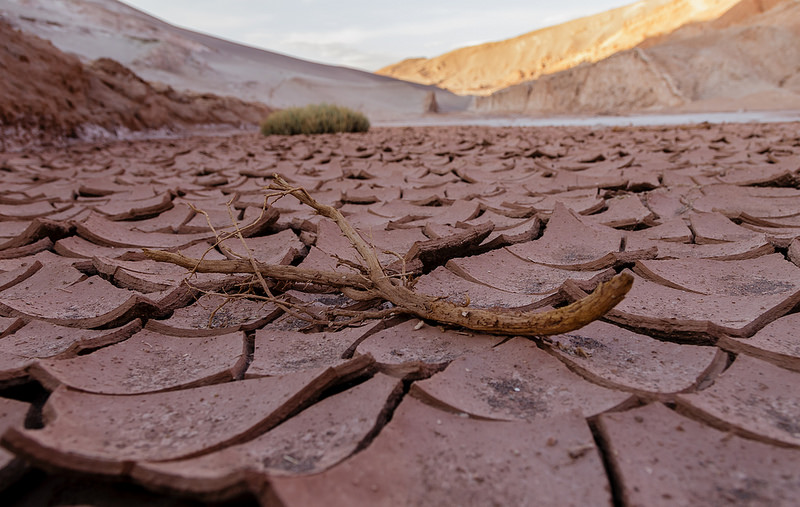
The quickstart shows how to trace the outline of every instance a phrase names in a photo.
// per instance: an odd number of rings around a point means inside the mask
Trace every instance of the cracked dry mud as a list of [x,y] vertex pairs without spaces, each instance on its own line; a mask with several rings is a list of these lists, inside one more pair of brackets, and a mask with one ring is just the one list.
[[[800,124],[733,124],[648,128],[377,128],[366,134],[263,138],[254,134],[112,143],[0,155],[0,488],[4,504],[191,505],[212,502],[273,505],[792,505],[800,494],[800,333],[797,326],[800,293]],[[287,196],[262,212],[265,191],[274,173],[338,209],[355,225],[390,272],[412,272],[417,292],[478,308],[498,307],[542,311],[578,300],[618,272],[634,276],[633,290],[602,321],[544,340],[487,335],[397,316],[342,330],[308,326],[276,303],[220,296],[252,287],[250,275],[195,274],[145,258],[141,248],[165,249],[214,261],[252,254],[257,261],[356,275],[357,254],[336,226]],[[318,316],[329,308],[365,309],[334,289],[311,283],[274,283],[272,292]],[[247,251],[237,238],[215,246],[209,223],[219,232],[231,231],[231,213],[246,229]]]

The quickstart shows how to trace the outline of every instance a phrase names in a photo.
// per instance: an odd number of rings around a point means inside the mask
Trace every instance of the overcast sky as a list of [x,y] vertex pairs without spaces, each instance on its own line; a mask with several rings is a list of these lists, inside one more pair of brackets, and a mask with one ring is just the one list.
[[409,57],[432,57],[460,47],[510,38],[537,29],[632,3],[633,0],[462,0],[456,2],[437,2],[430,0],[266,0],[122,0],[172,24],[246,44],[317,62],[360,68],[371,71]]

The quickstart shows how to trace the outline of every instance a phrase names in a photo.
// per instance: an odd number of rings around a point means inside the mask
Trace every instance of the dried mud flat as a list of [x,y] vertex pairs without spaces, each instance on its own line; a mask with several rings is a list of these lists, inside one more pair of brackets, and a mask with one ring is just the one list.
[[[797,308],[800,301],[800,125],[787,123],[644,128],[378,128],[367,134],[285,138],[248,135],[81,145],[62,150],[0,154],[0,488],[12,504],[189,504],[203,501],[275,505],[721,505],[790,505],[800,493],[800,339]],[[343,212],[386,263],[416,271],[415,290],[479,307],[544,308],[577,300],[617,272],[628,271],[636,278],[630,294],[603,320],[546,341],[479,335],[401,317],[341,330],[311,328],[273,303],[215,296],[238,293],[252,281],[247,275],[195,274],[185,282],[186,270],[144,258],[142,248],[166,249],[208,259],[236,258],[246,252],[237,239],[215,247],[209,221],[219,233],[230,229],[232,217],[243,224],[255,221],[245,240],[255,260],[352,273],[357,256],[337,228],[286,196],[262,213],[264,188],[276,173]],[[319,313],[331,307],[362,308],[341,294],[307,284],[273,286],[281,297]]]

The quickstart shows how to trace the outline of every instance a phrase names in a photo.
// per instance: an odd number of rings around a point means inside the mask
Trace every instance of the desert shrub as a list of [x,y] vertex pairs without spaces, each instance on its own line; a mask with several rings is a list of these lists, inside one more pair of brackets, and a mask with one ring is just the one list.
[[345,107],[326,104],[318,104],[301,107],[288,108],[274,112],[267,117],[261,125],[261,134],[266,135],[281,135],[314,134],[344,132],[365,132],[369,130],[370,124],[366,116],[358,112]]

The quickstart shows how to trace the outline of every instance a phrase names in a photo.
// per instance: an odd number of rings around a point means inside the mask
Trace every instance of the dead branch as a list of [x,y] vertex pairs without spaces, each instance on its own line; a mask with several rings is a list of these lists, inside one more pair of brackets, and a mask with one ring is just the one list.
[[175,253],[160,250],[144,249],[144,254],[153,260],[172,263],[199,273],[253,274],[256,268],[262,276],[279,280],[291,282],[320,284],[336,288],[346,287],[363,290],[368,290],[373,286],[368,278],[357,274],[339,273],[301,268],[293,266],[271,265],[255,261],[255,268],[249,259],[206,260],[189,257],[179,252]]
[[625,272],[602,284],[590,295],[567,306],[540,313],[470,308],[467,303],[462,305],[414,292],[405,286],[402,281],[386,274],[373,249],[336,208],[316,202],[305,189],[292,187],[276,174],[271,189],[280,191],[282,195],[291,195],[312,208],[319,214],[334,221],[355,248],[364,262],[366,275],[336,273],[304,269],[291,266],[271,266],[256,262],[232,260],[214,261],[194,259],[179,254],[145,249],[145,255],[155,260],[174,263],[199,272],[234,273],[258,273],[265,277],[294,282],[310,282],[339,288],[353,295],[359,294],[358,299],[379,298],[395,304],[390,314],[409,314],[446,325],[461,327],[481,332],[506,335],[540,336],[564,333],[577,329],[601,317],[620,302],[631,288],[633,277]]

